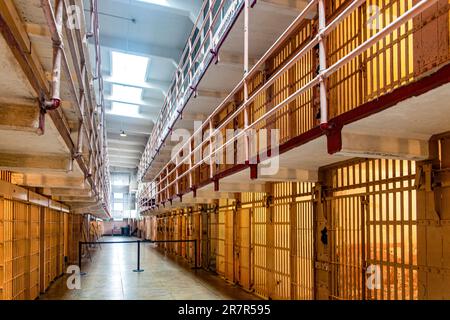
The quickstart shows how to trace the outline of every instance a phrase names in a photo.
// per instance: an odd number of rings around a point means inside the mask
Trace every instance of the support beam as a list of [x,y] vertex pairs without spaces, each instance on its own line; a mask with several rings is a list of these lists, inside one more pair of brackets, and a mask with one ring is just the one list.
[[28,22],[24,24],[27,32],[30,37],[45,38],[43,39],[47,40],[51,38],[51,34],[49,30],[47,25],[32,23]]
[[[227,65],[236,66],[240,68],[241,68],[244,63],[244,57],[241,55],[225,51],[221,51],[219,54],[220,58],[220,64],[223,65]],[[249,63],[250,65],[254,65],[258,62],[257,58],[252,57],[250,58],[249,59]]]
[[342,150],[336,154],[338,155],[373,158],[385,158],[411,160],[425,160],[429,158],[429,151],[428,142],[420,140],[391,137],[358,134],[347,132],[342,132]]
[[[184,17],[189,19],[194,24],[198,14],[201,7],[201,1],[172,0],[167,0],[163,1],[157,0],[138,0],[132,5],[137,6],[143,9],[149,9],[153,11],[165,12],[180,17]],[[123,3],[127,5],[129,4],[128,0],[114,0],[114,1]]]
[[[294,1],[286,0],[259,0],[258,5],[254,8],[258,9],[271,12],[281,13],[288,16],[297,17],[301,11],[305,8],[309,1],[305,0],[298,0]],[[310,14],[308,18],[312,19],[314,14]]]
[[144,43],[132,41],[124,41],[120,38],[108,36],[102,36],[100,39],[100,45],[104,48],[125,53],[165,59],[171,62],[175,69],[176,67],[176,63],[179,59],[179,53],[183,50],[179,48],[168,47],[164,47],[148,43]]
[[31,132],[39,134],[42,134],[42,130],[39,129],[39,124],[40,110],[37,105],[33,106],[6,105],[0,104],[0,130],[7,130],[20,131]]
[[142,107],[145,107],[149,109],[155,109],[155,111],[157,111],[162,107],[164,102],[163,100],[155,99],[148,99],[150,98],[143,99],[129,100],[120,98],[113,95],[105,95],[104,97],[105,101],[115,102],[127,104],[138,105]]
[[47,175],[32,173],[12,173],[12,183],[18,185],[32,187],[48,188],[52,188],[79,189],[86,189],[90,186],[84,181],[86,180],[82,177],[68,177],[66,174],[62,175]]
[[114,133],[119,134],[123,129],[127,134],[136,135],[150,136],[153,128],[153,124],[147,120],[132,118],[127,118],[125,121],[123,117],[111,114],[106,114],[106,128],[108,133]]
[[139,136],[129,135],[126,137],[121,137],[119,133],[111,133],[109,134],[108,135],[108,142],[109,142],[122,145],[137,146],[145,146],[147,142],[147,141],[146,137]]
[[[223,193],[227,193],[248,192],[265,192],[265,185],[262,183],[229,183],[222,180],[220,182],[220,192]],[[210,192],[214,190],[214,186],[212,183],[199,190],[198,189],[197,193],[204,191]]]
[[107,76],[103,78],[104,82],[107,83],[119,85],[136,88],[150,90],[157,90],[161,92],[161,93],[165,95],[171,83],[169,82],[156,80],[152,80],[144,82],[133,82],[125,81],[122,79],[117,79],[110,76]]
[[74,196],[81,197],[92,197],[93,193],[90,190],[86,189],[84,190],[80,189],[74,190],[70,189],[58,188],[44,188],[42,193],[49,196],[64,197],[76,197]]
[[42,155],[20,154],[16,154],[0,153],[0,168],[4,170],[24,172],[32,172],[36,171],[43,172],[66,172],[71,171],[72,161],[68,156],[52,156]]
[[88,204],[95,203],[97,203],[97,199],[94,197],[81,197],[75,196],[71,197],[65,196],[61,196],[63,197],[56,197],[56,199],[55,200],[66,203],[80,203],[80,202]]
[[109,142],[108,146],[108,150],[111,151],[115,151],[131,153],[135,153],[142,154],[144,150],[144,147],[142,146],[130,145],[125,145],[120,143],[110,142]]
[[261,166],[258,166],[258,180],[268,182],[286,181],[301,182],[318,182],[318,173],[317,171],[298,169],[283,168],[279,168],[277,173],[274,175],[262,175],[261,170]]
[[0,2],[0,31],[17,60],[30,83],[36,92],[46,94],[50,92],[50,86],[39,58],[36,51],[29,38],[24,24],[12,0],[4,0]]

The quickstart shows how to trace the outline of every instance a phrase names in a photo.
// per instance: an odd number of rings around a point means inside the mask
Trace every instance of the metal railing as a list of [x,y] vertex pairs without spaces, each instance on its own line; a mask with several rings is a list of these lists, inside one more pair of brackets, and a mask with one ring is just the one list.
[[196,270],[202,268],[198,266],[198,242],[196,238],[192,240],[141,240],[119,241],[107,241],[85,242],[79,242],[78,249],[78,258],[79,256],[78,264],[81,274],[85,275],[85,272],[81,272],[82,268],[82,249],[84,245],[99,245],[122,244],[132,244],[137,243],[137,268],[132,271],[139,273],[145,271],[141,267],[141,244],[150,243],[150,244],[165,243],[194,243],[194,265],[192,269]]
[[147,144],[139,165],[138,180],[142,179],[155,158],[159,153],[167,138],[176,122],[181,115],[187,103],[191,96],[196,94],[198,84],[209,65],[214,61],[223,42],[227,33],[238,16],[244,4],[244,0],[207,0],[204,1],[199,14],[184,50],[167,94],[161,111]]
[[[54,47],[53,73],[51,98],[43,101],[44,112],[48,111],[53,113],[61,106],[60,90],[61,84],[62,64],[69,85],[69,89],[74,98],[75,109],[79,124],[77,137],[75,143],[70,135],[70,131],[63,119],[55,117],[53,119],[60,122],[60,127],[64,128],[66,142],[72,154],[72,158],[76,160],[99,202],[101,202],[104,210],[109,214],[109,205],[110,189],[108,156],[106,146],[105,111],[103,92],[103,81],[101,73],[101,58],[99,38],[98,0],[90,0],[90,32],[85,35],[82,31],[85,23],[83,14],[77,17],[78,26],[73,28],[66,27],[63,19],[72,15],[71,7],[75,4],[75,0],[57,0],[54,8],[50,0],[41,0],[41,4],[51,35]],[[94,37],[95,49],[95,74],[93,78],[90,71],[88,50],[84,41],[85,37]],[[93,80],[97,80],[99,89],[98,96],[100,102],[97,103],[92,83]],[[83,156],[83,140],[88,141],[88,159]],[[66,42],[70,51],[71,62],[66,53]],[[76,4],[82,6],[82,1]],[[72,70],[76,73],[74,77]]]
[[[215,175],[214,160],[216,154],[239,139],[245,139],[246,165],[250,162],[252,152],[249,148],[249,132],[256,129],[271,117],[273,117],[284,107],[295,101],[299,96],[314,88],[319,86],[320,122],[320,127],[324,132],[329,130],[327,79],[329,79],[354,59],[365,52],[387,36],[435,4],[437,0],[421,0],[370,36],[340,58],[327,65],[327,47],[324,43],[340,25],[367,1],[363,0],[353,1],[342,10],[327,24],[324,0],[312,0],[283,34],[244,77],[228,96],[203,123],[203,124],[179,150],[188,148],[189,152],[185,154],[178,153],[157,175],[152,185],[147,186],[146,198],[154,199],[154,203],[170,200],[169,189],[174,187],[176,191],[173,196],[180,196],[178,185],[181,179],[188,179],[190,190],[194,187],[192,183],[194,170],[199,168],[205,161],[210,160],[210,168],[209,177],[212,181]],[[253,102],[291,68],[308,54],[312,54],[313,50],[317,50],[318,60],[318,72],[298,88],[261,115],[254,121],[250,122],[249,106]],[[280,68],[275,70],[273,75],[264,82],[249,95],[249,82],[259,69],[301,23],[305,21],[308,14],[317,8],[318,31],[291,57],[284,61]],[[243,130],[233,137],[213,150],[212,143],[215,139],[228,124],[242,114],[245,120]],[[216,127],[213,122],[214,118],[227,104],[231,102],[236,94],[243,91],[243,102]],[[193,148],[194,137],[209,129],[210,131],[209,137]],[[193,165],[192,158],[196,152],[201,152],[209,145],[209,153],[198,162]],[[250,2],[246,0],[245,11],[245,23],[248,24]],[[248,52],[244,52],[244,60],[248,67]],[[245,36],[246,47],[248,47],[248,32]],[[187,163],[187,168],[181,167]]]

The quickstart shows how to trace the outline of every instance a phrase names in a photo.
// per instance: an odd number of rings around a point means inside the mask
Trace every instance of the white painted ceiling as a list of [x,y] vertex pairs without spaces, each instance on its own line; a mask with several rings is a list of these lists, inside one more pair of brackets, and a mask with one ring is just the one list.
[[[106,109],[107,113],[106,120],[110,163],[112,171],[136,170],[144,148],[163,103],[165,93],[169,87],[178,62],[201,6],[203,0],[101,0],[99,3],[100,41],[102,53],[102,73],[105,84]],[[125,70],[129,70],[129,74],[122,75],[114,69],[113,56],[119,56],[113,52],[131,55],[129,59],[125,59]],[[132,61],[133,56],[145,57],[144,72],[138,68],[133,72],[135,65]],[[89,10],[89,1],[85,0],[85,10]],[[94,59],[94,49],[91,45],[91,59]],[[119,135],[122,131],[126,132],[126,137]],[[117,106],[117,102],[126,103]],[[123,95],[120,91],[126,91]],[[120,108],[121,112],[117,113]]]

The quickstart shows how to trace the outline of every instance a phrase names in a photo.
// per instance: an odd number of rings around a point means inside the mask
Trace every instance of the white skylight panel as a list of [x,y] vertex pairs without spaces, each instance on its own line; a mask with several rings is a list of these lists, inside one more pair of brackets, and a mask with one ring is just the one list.
[[111,114],[122,116],[131,117],[140,117],[139,110],[139,106],[137,105],[130,104],[118,102],[113,102],[112,105]]
[[140,101],[140,100],[142,96],[142,91],[144,91],[140,88],[131,87],[120,85],[115,85],[115,83],[112,87],[112,93],[113,99],[118,100],[122,102],[134,103],[137,104],[136,102]]
[[125,82],[143,82],[145,81],[149,60],[147,57],[145,57],[117,52],[113,51],[112,54],[112,74],[113,78],[118,79]]

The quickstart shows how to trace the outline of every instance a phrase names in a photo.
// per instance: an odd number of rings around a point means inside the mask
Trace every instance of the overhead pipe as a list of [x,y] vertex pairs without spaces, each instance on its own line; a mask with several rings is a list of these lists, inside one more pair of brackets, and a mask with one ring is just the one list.
[[63,20],[63,0],[56,0],[56,16],[53,10],[49,0],[40,0],[41,4],[46,20],[48,24],[54,47],[53,67],[52,82],[52,98],[43,102],[43,108],[46,110],[57,110],[61,105],[60,91],[61,79],[61,64],[63,52],[62,30]]
[[325,0],[318,0],[319,35],[318,39],[319,45],[319,58],[320,72],[319,79],[320,101],[320,128],[323,130],[329,130],[328,119],[328,107],[327,94],[326,77],[324,77],[323,73],[327,68],[326,39],[326,37],[323,33],[326,27],[326,19],[325,4]]

